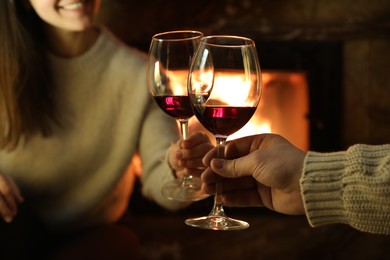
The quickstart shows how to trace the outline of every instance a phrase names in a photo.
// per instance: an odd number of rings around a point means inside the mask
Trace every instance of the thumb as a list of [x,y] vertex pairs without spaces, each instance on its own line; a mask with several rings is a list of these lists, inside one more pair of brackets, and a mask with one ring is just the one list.
[[247,155],[236,159],[222,159],[216,158],[212,160],[210,166],[213,171],[217,174],[223,177],[228,178],[237,178],[241,177],[250,176],[253,174],[255,165],[253,162],[256,161],[253,157],[251,153]]

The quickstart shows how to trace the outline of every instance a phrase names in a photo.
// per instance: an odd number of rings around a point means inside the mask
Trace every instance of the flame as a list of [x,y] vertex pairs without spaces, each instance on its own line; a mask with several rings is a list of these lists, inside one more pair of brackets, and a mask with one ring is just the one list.
[[[200,84],[204,90],[213,86],[223,86],[213,90],[209,99],[210,100],[218,100],[222,103],[228,103],[234,106],[252,106],[254,101],[248,101],[247,92],[253,87],[253,80],[249,79],[250,75],[235,74],[234,72],[225,72],[215,73],[213,80],[212,78],[213,73],[203,72],[192,76],[194,77],[193,84]],[[253,116],[251,120],[242,128],[228,138],[229,140],[260,133],[271,133],[272,130],[270,120],[262,120],[261,118]],[[271,77],[267,74],[262,74],[261,82],[268,82]],[[190,121],[190,125],[200,124],[196,118],[192,118]],[[240,86],[240,91],[237,91],[237,86]],[[208,85],[204,83],[208,81]],[[196,89],[201,89],[200,87]]]
[[243,137],[256,134],[265,133],[271,133],[271,123],[267,120],[253,120],[253,122],[249,121],[245,126],[235,133],[229,136],[228,139],[229,140],[237,139]]
[[[237,106],[252,105],[247,103],[247,94],[249,90],[252,86],[252,82],[241,75],[236,75],[233,74],[229,75],[217,75],[214,81],[214,87],[222,85],[224,87],[217,88],[212,93],[209,99],[215,99],[222,100],[228,104],[232,106]],[[237,91],[237,86],[240,86],[240,91]]]
[[[309,146],[309,128],[307,116],[309,112],[308,101],[308,87],[305,73],[301,72],[280,72],[268,71],[262,73],[262,96],[256,112],[245,126],[227,138],[230,140],[252,135],[263,133],[274,133],[282,135],[302,150],[307,150]],[[236,74],[229,74],[227,75],[220,75],[214,79],[214,84],[223,84],[223,91],[213,91],[212,95],[233,105],[242,106],[248,105],[246,99],[242,93],[235,90],[234,86],[239,84],[244,88],[248,88],[252,87],[245,78]],[[176,95],[183,94],[187,91],[186,85],[188,72],[184,70],[179,72],[175,71],[169,74],[171,84],[175,86],[173,91]],[[208,133],[212,139],[213,137],[199,122],[194,116],[190,120],[190,132],[200,131]]]
[[188,71],[186,70],[177,70],[175,71],[169,71],[167,74],[168,78],[169,76],[170,83],[172,86],[173,91],[174,95],[187,95],[187,87]]

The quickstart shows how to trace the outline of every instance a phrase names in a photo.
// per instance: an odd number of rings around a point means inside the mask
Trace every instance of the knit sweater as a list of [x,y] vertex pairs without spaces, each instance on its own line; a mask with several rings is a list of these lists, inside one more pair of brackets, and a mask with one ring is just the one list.
[[137,50],[130,48],[118,40],[106,28],[101,28],[101,33],[95,44],[85,53],[75,58],[67,59],[48,54],[50,63],[56,86],[56,101],[59,106],[62,126],[54,128],[54,134],[47,138],[38,135],[21,144],[12,152],[0,151],[0,171],[12,177],[20,188],[25,200],[42,220],[51,227],[63,227],[84,221],[84,224],[100,222],[99,217],[115,212],[122,213],[126,207],[136,178],[130,174],[124,175],[133,155],[137,152],[141,156],[143,170],[141,175],[142,191],[144,195],[167,209],[174,210],[181,208],[185,204],[165,199],[161,194],[161,187],[167,181],[174,178],[167,162],[166,155],[169,146],[179,138],[176,122],[161,111],[151,97],[146,82],[146,55]]
[[380,234],[390,234],[390,144],[376,146],[359,144],[350,147],[347,151],[328,153],[309,152],[306,157],[304,166],[303,175],[300,181],[305,210],[309,222],[312,226],[316,226],[333,223],[342,223],[347,224],[361,231]]

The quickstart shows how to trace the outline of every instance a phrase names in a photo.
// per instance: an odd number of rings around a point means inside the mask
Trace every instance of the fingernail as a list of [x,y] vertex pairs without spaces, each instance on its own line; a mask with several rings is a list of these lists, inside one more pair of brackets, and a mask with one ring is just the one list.
[[224,161],[220,159],[214,159],[213,161],[214,167],[218,169],[222,169],[224,166]]
[[176,153],[176,157],[177,159],[181,159],[183,157],[183,153],[181,151],[177,151]]
[[178,162],[179,167],[183,168],[187,166],[187,165],[186,161],[180,160]]

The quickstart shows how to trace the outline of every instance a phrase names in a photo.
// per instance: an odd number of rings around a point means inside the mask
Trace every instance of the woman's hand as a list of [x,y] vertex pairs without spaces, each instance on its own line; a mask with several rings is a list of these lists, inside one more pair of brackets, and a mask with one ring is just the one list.
[[169,162],[172,168],[176,171],[176,175],[180,178],[183,173],[186,170],[189,175],[195,176],[199,177],[206,167],[205,166],[202,161],[203,157],[210,149],[214,147],[208,135],[202,132],[198,132],[191,135],[185,140],[180,140],[175,144],[171,147],[169,155]]
[[17,214],[18,204],[22,203],[24,200],[20,193],[20,190],[12,179],[6,175],[0,173],[0,216],[3,218],[5,222],[10,223]]

